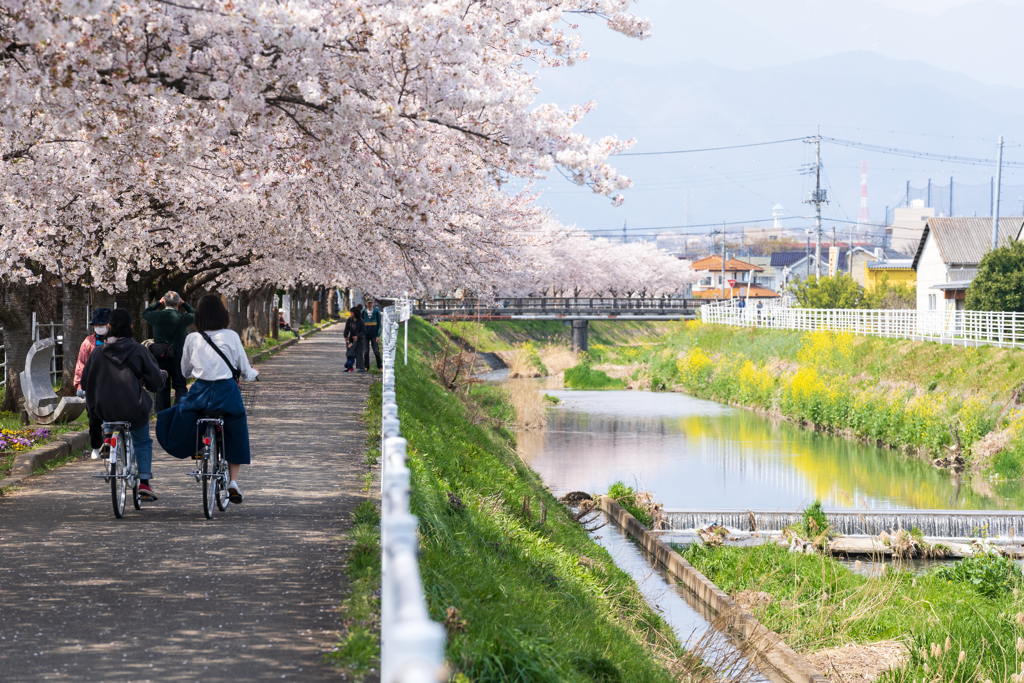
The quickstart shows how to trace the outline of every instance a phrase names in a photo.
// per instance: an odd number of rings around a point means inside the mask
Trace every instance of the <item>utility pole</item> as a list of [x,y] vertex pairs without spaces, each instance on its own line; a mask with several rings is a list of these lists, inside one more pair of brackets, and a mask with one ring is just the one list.
[[992,250],[998,249],[998,224],[1000,209],[1001,175],[1003,144],[1003,136],[1000,136],[998,141],[997,164],[997,172],[994,189],[994,205],[992,235]]
[[723,220],[722,237],[722,247],[721,282],[721,295],[720,300],[724,300],[725,294],[725,270],[726,252],[725,250],[726,246],[725,241],[726,243],[726,224]]
[[816,243],[815,255],[816,259],[815,267],[817,278],[821,277],[820,263],[821,259],[821,204],[828,203],[826,191],[821,188],[821,164],[820,145],[821,139],[820,130],[812,140],[806,142],[813,142],[815,146],[815,189],[808,200],[804,200],[803,203],[815,204],[815,221]]
[[627,241],[627,222],[625,219],[623,224],[622,241],[624,245]]

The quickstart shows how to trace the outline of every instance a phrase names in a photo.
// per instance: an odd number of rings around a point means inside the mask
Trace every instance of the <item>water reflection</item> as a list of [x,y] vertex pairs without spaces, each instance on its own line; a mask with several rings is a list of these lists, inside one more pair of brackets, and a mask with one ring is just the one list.
[[627,391],[602,392],[547,390],[564,402],[550,412],[546,433],[521,435],[519,452],[557,495],[574,489],[602,492],[617,479],[652,490],[668,509],[734,509],[795,510],[819,497],[828,508],[915,509],[1018,509],[1024,500],[1020,482],[1003,483],[994,488],[986,482],[963,483],[921,460],[770,420],[749,412],[680,394]]

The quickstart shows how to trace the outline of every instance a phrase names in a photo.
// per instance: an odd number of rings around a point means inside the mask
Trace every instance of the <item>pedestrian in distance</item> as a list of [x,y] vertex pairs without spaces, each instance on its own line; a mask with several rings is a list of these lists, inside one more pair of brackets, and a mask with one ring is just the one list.
[[[95,348],[102,346],[109,330],[108,322],[111,310],[107,308],[96,308],[93,313],[90,325],[93,330],[93,334],[88,335],[83,341],[79,349],[74,377],[74,386],[79,397],[85,397],[85,393],[81,387],[82,374],[86,363]],[[95,422],[90,419],[90,442],[102,444],[101,422]],[[99,458],[99,446],[92,446],[91,457],[94,461]]]
[[225,457],[229,471],[228,496],[231,503],[242,504],[243,498],[238,480],[241,465],[250,463],[250,448],[246,414],[240,391],[239,380],[256,381],[258,374],[250,365],[239,335],[230,328],[230,316],[219,296],[211,294],[201,299],[195,313],[195,332],[187,335],[180,364],[183,375],[197,378],[188,394],[171,408],[158,413],[156,432],[159,443],[171,455],[180,459],[194,457],[198,449],[198,421],[206,413],[217,413],[224,422]]
[[382,322],[382,318],[380,310],[376,308],[375,301],[371,298],[367,297],[366,302],[366,306],[362,316],[365,326],[365,333],[363,367],[368,369],[370,366],[370,352],[372,348],[378,370],[383,370],[383,365],[379,345],[379,334]]
[[350,311],[350,315],[345,325],[344,334],[346,341],[346,352],[347,358],[345,366],[347,372],[359,371],[364,373],[365,369],[362,347],[365,335],[365,324],[363,320],[363,305],[356,305]]
[[98,441],[94,435],[99,432],[103,422],[129,422],[138,467],[139,491],[142,500],[153,501],[158,500],[151,486],[152,446],[149,423],[153,401],[145,390],[159,391],[167,380],[151,353],[133,338],[133,320],[127,309],[116,309],[109,313],[109,328],[105,342],[90,354],[84,366],[81,378],[81,388],[85,392],[90,424],[91,448],[100,450],[100,456],[109,457],[109,445],[104,442],[104,434]]
[[179,294],[169,290],[160,300],[147,307],[142,316],[153,328],[153,343],[149,346],[160,368],[168,372],[170,380],[156,397],[156,407],[157,413],[171,406],[171,388],[173,384],[175,402],[179,402],[188,392],[187,382],[181,372],[181,361],[187,329],[193,322],[195,309],[181,298]]

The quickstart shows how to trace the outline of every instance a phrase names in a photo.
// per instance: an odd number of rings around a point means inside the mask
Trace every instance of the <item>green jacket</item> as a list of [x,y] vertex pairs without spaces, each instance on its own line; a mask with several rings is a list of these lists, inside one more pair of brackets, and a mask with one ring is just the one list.
[[372,314],[368,309],[364,309],[362,316],[366,329],[366,337],[371,340],[378,337],[382,318],[379,308],[374,308]]
[[186,302],[182,302],[180,311],[169,308],[165,308],[157,301],[149,306],[143,313],[143,318],[153,327],[153,338],[155,342],[171,344],[176,358],[180,359],[182,355],[188,326],[193,324],[195,309]]

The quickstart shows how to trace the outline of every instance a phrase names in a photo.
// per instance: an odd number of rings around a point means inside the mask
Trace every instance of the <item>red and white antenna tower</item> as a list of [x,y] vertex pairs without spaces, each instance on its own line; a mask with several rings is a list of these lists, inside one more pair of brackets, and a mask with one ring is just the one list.
[[870,221],[867,199],[867,162],[862,160],[861,187],[861,192],[860,205],[858,217],[858,226],[865,230]]

